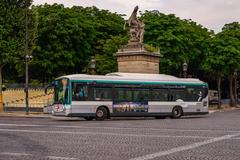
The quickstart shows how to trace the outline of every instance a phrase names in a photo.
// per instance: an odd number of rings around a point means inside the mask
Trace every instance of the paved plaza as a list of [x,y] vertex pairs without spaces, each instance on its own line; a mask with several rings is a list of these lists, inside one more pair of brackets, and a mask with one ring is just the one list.
[[198,116],[184,117],[180,119],[164,119],[142,118],[116,118],[104,121],[87,121],[75,118],[74,119],[38,117],[33,118],[15,117],[0,117],[0,160],[19,160],[17,159],[30,160],[74,160],[78,159],[89,160],[158,160],[193,160],[197,159],[204,160],[239,160],[240,154],[240,109],[230,111],[218,112],[203,116]]

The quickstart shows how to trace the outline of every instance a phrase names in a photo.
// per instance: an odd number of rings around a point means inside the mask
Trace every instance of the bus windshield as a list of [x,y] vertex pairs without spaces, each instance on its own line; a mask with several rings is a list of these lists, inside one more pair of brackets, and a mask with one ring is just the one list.
[[57,104],[69,104],[69,80],[65,78],[66,79],[59,79],[54,81],[54,92],[55,94],[54,99],[54,103]]

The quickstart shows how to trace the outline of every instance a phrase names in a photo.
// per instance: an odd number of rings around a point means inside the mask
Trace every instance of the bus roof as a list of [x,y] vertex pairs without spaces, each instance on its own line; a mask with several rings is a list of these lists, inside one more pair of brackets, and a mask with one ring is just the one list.
[[66,78],[73,80],[92,81],[111,82],[117,82],[115,81],[122,82],[143,82],[141,83],[148,82],[149,84],[154,83],[152,84],[157,83],[176,84],[189,84],[206,85],[208,84],[204,82],[199,80],[200,79],[188,78],[180,78],[169,75],[161,74],[151,74],[133,73],[129,73],[113,72],[115,73],[111,73],[104,75],[94,75],[80,74],[76,74],[68,75],[57,78],[57,79]]

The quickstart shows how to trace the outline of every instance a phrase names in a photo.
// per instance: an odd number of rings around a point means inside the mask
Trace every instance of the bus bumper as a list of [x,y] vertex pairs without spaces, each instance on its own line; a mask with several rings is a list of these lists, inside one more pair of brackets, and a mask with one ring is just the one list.
[[52,115],[55,116],[69,116],[70,113],[71,115],[71,108],[65,106],[61,106],[63,107],[59,109],[59,105],[55,105],[57,106],[53,106]]

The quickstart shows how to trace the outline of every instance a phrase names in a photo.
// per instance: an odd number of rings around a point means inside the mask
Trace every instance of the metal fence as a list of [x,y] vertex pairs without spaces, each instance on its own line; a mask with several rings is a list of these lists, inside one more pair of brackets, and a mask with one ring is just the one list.
[[[8,88],[7,90],[3,92],[3,98],[4,110],[7,111],[24,111],[26,106],[25,101],[25,95],[24,88]],[[29,107],[30,111],[43,111],[44,107],[47,107],[52,105],[53,103],[53,90],[49,90],[51,91],[46,94],[44,92],[44,88],[30,88],[29,91]]]

